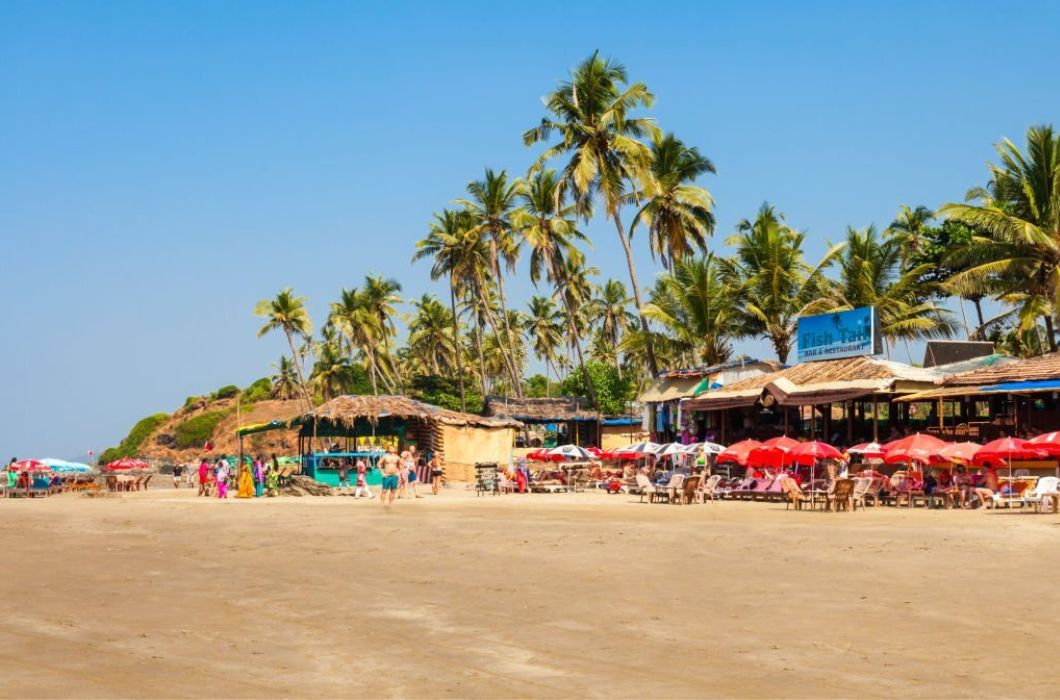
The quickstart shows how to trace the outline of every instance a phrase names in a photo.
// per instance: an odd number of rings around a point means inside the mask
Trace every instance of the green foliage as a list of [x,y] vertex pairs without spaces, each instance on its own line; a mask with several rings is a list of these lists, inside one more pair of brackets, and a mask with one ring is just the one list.
[[[412,398],[448,409],[457,411],[461,410],[459,378],[454,376],[416,375],[411,378],[410,394]],[[465,395],[468,413],[480,413],[483,408],[483,397],[473,389],[474,381],[470,378],[465,378]]]
[[249,404],[268,399],[272,390],[272,385],[269,377],[264,377],[257,380],[250,385],[243,391],[242,400],[243,404]]
[[527,379],[524,384],[524,395],[530,398],[540,398],[550,396],[557,396],[561,395],[562,391],[561,385],[554,381],[550,381],[547,377],[541,374],[535,374]]
[[196,396],[191,396],[187,397],[184,403],[183,407],[186,408],[203,399],[204,397],[200,395]]
[[215,429],[219,422],[231,412],[227,410],[205,412],[179,424],[174,428],[175,444],[176,449],[186,449],[194,447],[200,447],[212,438]]
[[584,371],[579,368],[572,372],[563,382],[563,394],[588,398],[586,375],[590,376],[597,395],[600,411],[606,415],[617,415],[625,413],[627,402],[634,399],[636,386],[628,377],[620,376],[617,369],[613,366],[602,363],[596,360],[588,360],[585,365]]
[[237,396],[240,392],[239,386],[231,385],[226,385],[211,394],[211,399],[216,400],[231,398]]
[[169,418],[169,414],[159,413],[147,417],[137,422],[117,447],[112,447],[105,450],[99,455],[99,463],[103,464],[124,457],[132,457],[136,456],[142,444],[163,422]]

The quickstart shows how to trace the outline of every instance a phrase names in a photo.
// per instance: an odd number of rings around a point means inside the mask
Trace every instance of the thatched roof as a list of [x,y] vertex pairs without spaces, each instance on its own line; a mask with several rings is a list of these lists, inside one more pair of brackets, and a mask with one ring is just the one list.
[[529,398],[515,398],[499,396],[486,396],[483,414],[489,417],[512,419],[525,422],[543,422],[581,420],[599,420],[600,414],[592,409],[585,400],[575,397]]
[[359,420],[367,420],[375,424],[381,418],[418,419],[430,422],[458,426],[469,426],[493,428],[508,427],[522,427],[518,421],[507,418],[492,418],[459,412],[435,406],[403,396],[361,396],[348,395],[335,398],[314,409],[304,416],[302,420],[320,419],[351,427]]
[[900,363],[866,357],[856,357],[799,364],[782,370],[752,377],[699,395],[685,404],[688,410],[719,410],[734,407],[752,405],[763,391],[768,391],[781,405],[801,405],[843,401],[874,393],[927,388],[940,376],[937,372]]
[[762,360],[743,356],[727,362],[709,366],[659,371],[658,378],[668,379],[677,378],[701,378],[709,377],[727,370],[756,366],[767,372],[778,370],[783,366],[774,360]]
[[946,377],[942,383],[945,387],[958,386],[975,386],[1034,380],[1060,379],[1060,353],[1051,353],[1027,359],[995,363],[987,367]]

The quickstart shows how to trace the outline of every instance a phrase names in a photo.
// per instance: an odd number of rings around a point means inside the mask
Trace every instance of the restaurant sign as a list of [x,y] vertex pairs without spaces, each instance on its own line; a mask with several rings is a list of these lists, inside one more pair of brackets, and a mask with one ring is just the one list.
[[882,352],[881,340],[878,328],[878,319],[874,307],[863,307],[850,310],[810,316],[800,317],[797,322],[797,361],[801,363],[876,354]]

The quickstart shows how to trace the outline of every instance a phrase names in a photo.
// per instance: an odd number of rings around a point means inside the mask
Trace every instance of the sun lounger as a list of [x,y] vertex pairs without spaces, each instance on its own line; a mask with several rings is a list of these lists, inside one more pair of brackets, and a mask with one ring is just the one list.
[[1023,492],[1022,497],[1023,503],[1029,506],[1032,504],[1039,513],[1041,511],[1043,503],[1047,500],[1052,500],[1052,495],[1058,493],[1058,484],[1060,481],[1057,477],[1041,477],[1035,486]]

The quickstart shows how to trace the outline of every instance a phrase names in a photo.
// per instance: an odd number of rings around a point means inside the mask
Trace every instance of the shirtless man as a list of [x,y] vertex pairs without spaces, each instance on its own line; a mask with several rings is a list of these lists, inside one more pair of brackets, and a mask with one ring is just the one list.
[[397,493],[399,478],[399,473],[401,466],[401,461],[392,446],[387,448],[386,453],[379,460],[379,465],[383,473],[381,504],[385,506],[393,503]]

